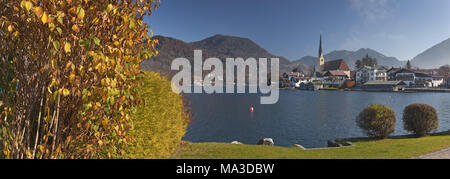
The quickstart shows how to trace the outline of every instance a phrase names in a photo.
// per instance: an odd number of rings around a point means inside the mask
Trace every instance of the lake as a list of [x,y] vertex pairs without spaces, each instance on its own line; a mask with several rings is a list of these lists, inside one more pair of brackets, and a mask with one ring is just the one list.
[[[260,96],[256,94],[190,94],[186,96],[191,102],[194,115],[183,140],[194,142],[228,142],[237,141],[247,144],[256,144],[261,138],[272,138],[277,146],[291,146],[296,143],[308,148],[327,147],[327,141],[339,138],[364,137],[364,133],[356,126],[355,117],[367,106],[374,103],[383,104],[393,108],[397,115],[396,129],[393,135],[409,134],[403,130],[402,111],[408,105],[414,103],[424,103],[435,107],[439,114],[439,131],[446,131],[450,129],[450,93],[400,93],[378,92],[357,92],[281,90],[278,104],[264,105],[259,104]],[[248,110],[252,105],[255,109],[254,114]]]

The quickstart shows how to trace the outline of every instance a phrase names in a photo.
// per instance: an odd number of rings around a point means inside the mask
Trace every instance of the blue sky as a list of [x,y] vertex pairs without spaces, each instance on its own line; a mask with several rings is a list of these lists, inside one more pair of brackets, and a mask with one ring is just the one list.
[[152,28],[155,35],[161,35],[173,37],[188,42],[197,41],[218,34],[248,37],[273,54],[286,57],[291,60],[295,60],[307,55],[317,56],[319,36],[323,32],[324,44],[324,49],[326,53],[336,50],[357,50],[361,48],[372,48],[388,56],[393,56],[403,60],[411,59],[425,50],[438,43],[450,38],[450,0],[282,0],[278,1],[272,0],[161,0],[161,7],[145,20]]

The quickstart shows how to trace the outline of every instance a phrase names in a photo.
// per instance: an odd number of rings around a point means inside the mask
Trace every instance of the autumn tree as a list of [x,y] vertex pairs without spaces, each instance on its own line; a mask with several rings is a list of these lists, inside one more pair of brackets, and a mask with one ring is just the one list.
[[149,27],[143,20],[144,16],[149,15],[157,8],[159,1],[151,0],[27,0],[0,1],[0,62],[1,66],[0,85],[1,90],[0,99],[4,103],[1,124],[4,142],[3,152],[7,158],[79,158],[106,157],[121,151],[121,147],[131,140],[127,134],[131,111],[139,101],[133,88],[140,83],[136,77],[140,70],[139,63],[154,54],[155,41],[151,39]]

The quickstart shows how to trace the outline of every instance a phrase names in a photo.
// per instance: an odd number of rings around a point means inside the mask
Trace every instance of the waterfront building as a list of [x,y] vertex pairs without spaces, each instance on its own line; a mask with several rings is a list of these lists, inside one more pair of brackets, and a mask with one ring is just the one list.
[[348,78],[349,80],[349,76],[347,76],[347,74],[342,71],[332,70],[334,71],[328,71],[322,76],[324,77],[323,82],[326,85],[342,85]]
[[435,75],[433,76],[432,77],[432,86],[430,87],[440,87],[444,86],[445,82],[444,83],[444,78],[443,76]]
[[433,80],[432,76],[427,74],[421,73],[414,73],[414,82],[412,86],[417,87],[432,87],[432,80]]
[[396,72],[394,76],[393,80],[400,80],[404,82],[409,87],[419,87],[421,88],[426,87],[433,88],[439,87],[443,85],[445,80],[443,76],[435,75],[431,75],[434,74],[438,74],[432,70],[415,70],[401,69]]
[[395,75],[398,71],[402,69],[403,68],[397,68],[394,67],[390,68],[387,72],[388,80],[390,81],[394,81],[395,79]]
[[387,81],[388,79],[388,73],[386,68],[382,66],[370,67],[372,66],[364,66],[357,70],[356,75],[356,80],[357,84],[361,84],[360,85],[370,81]]
[[405,69],[401,69],[395,73],[395,80],[403,81],[407,86],[412,86],[414,85],[415,77],[415,73],[413,71]]

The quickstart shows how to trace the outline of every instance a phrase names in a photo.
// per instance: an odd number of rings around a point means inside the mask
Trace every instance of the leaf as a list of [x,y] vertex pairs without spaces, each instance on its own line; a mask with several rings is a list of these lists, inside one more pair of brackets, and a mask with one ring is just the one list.
[[69,80],[72,81],[75,79],[76,75],[73,73],[71,73],[69,77]]
[[98,45],[100,45],[100,39],[99,39],[96,37],[93,38],[95,44]]
[[82,7],[78,7],[78,14],[77,14],[80,19],[83,19],[85,15],[85,12],[83,8]]
[[133,29],[135,27],[135,23],[134,20],[131,20],[129,26],[130,29]]
[[41,20],[45,25],[48,21],[48,16],[46,12],[44,12],[41,18]]
[[49,27],[52,32],[55,28],[55,24],[53,23],[49,23],[48,27]]
[[34,9],[35,14],[38,18],[42,18],[41,17],[43,14],[43,8],[39,6]]
[[72,30],[78,33],[80,30],[76,24],[72,26]]
[[63,19],[60,17],[58,17],[57,20],[60,24],[63,24]]
[[66,42],[64,46],[64,50],[66,53],[70,53],[71,51],[71,47],[70,43]]
[[61,35],[62,33],[62,29],[59,27],[56,28],[56,29],[59,34]]
[[109,11],[110,13],[113,8],[113,5],[112,4],[108,4],[106,11],[109,13]]
[[23,5],[24,5],[28,12],[32,7],[33,6],[32,3],[30,1],[25,1]]
[[70,91],[68,89],[64,88],[62,91],[63,95],[66,96],[70,95]]
[[8,26],[8,31],[11,32],[13,31],[13,26],[11,25]]
[[53,41],[53,45],[56,51],[57,50],[58,51],[60,47],[60,45],[58,41]]

